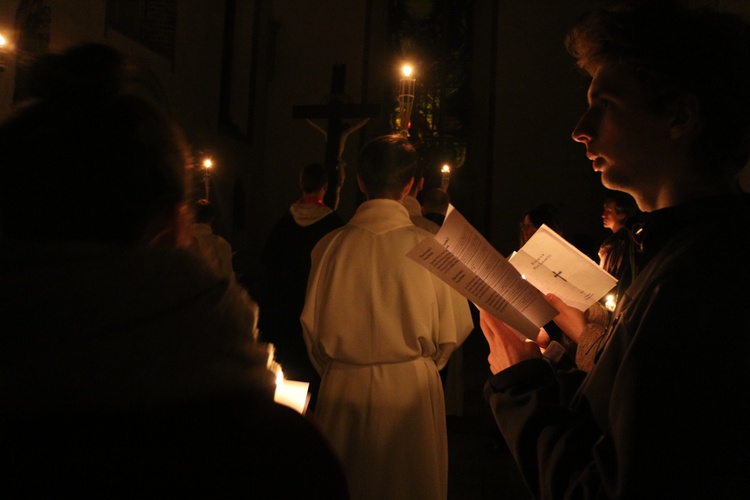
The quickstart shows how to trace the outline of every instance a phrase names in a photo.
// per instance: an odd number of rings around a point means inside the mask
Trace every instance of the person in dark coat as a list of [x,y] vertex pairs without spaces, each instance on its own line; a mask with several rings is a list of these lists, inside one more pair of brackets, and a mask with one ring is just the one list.
[[308,410],[314,410],[321,378],[309,359],[300,321],[311,264],[310,255],[315,244],[325,235],[344,224],[340,214],[323,203],[328,184],[328,177],[325,167],[318,163],[311,163],[301,168],[299,176],[299,186],[302,194],[279,219],[268,236],[261,257],[261,284],[257,297],[262,311],[259,322],[262,341],[273,344],[276,359],[282,367],[286,379],[310,382]]
[[[484,312],[479,318],[490,347],[491,376],[485,390],[496,420],[534,498],[748,498],[750,494],[750,433],[745,402],[750,398],[750,325],[746,316],[750,295],[750,262],[746,257],[750,231],[750,206],[746,194],[736,192],[736,176],[750,157],[750,26],[735,16],[710,10],[688,10],[679,2],[637,2],[617,9],[600,8],[581,18],[568,35],[568,48],[591,78],[588,108],[573,131],[573,139],[585,145],[587,155],[605,187],[631,194],[646,215],[636,242],[639,260],[636,276],[617,304],[592,370],[583,379],[550,363],[535,343],[520,341],[504,323]],[[552,295],[549,301],[564,314],[577,314]],[[572,398],[566,398],[569,381],[577,381]]]
[[43,58],[33,66],[30,75],[32,101],[22,103],[0,127],[0,177],[0,398],[0,448],[4,464],[0,482],[0,496],[7,498],[234,498],[302,498],[313,488],[322,497],[348,499],[348,487],[341,465],[315,424],[293,410],[274,402],[274,375],[267,348],[257,340],[258,305],[229,277],[219,275],[188,247],[189,202],[187,145],[175,125],[152,103],[129,92],[126,83],[134,64],[109,46],[88,43]]

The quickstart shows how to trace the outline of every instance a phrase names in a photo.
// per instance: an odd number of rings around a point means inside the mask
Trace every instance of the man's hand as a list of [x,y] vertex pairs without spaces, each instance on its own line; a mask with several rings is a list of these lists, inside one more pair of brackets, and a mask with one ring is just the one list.
[[553,318],[554,323],[571,339],[575,342],[578,343],[587,322],[584,313],[577,309],[566,304],[558,297],[552,294],[547,294],[546,298],[554,308],[558,310],[560,314]]
[[489,361],[491,372],[495,374],[522,361],[541,357],[541,353],[538,345],[531,341],[524,341],[510,328],[503,322],[480,308],[480,326],[488,342],[490,348]]

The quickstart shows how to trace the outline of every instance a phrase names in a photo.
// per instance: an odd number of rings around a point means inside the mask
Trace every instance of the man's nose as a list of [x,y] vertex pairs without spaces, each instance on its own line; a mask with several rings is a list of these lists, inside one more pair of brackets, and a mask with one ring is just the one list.
[[584,143],[584,144],[590,141],[593,135],[587,119],[589,113],[585,113],[580,119],[577,124],[572,133],[572,137],[574,141]]

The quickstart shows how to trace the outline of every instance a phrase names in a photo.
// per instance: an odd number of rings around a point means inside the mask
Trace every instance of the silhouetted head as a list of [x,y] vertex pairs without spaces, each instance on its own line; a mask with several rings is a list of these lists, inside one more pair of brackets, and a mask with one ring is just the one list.
[[358,169],[358,177],[361,187],[370,199],[375,198],[381,198],[401,200],[405,194],[404,190],[410,183],[414,179],[417,167],[417,154],[414,148],[406,138],[398,134],[393,134],[375,138],[369,141],[363,148],[360,154]]
[[561,235],[563,234],[563,229],[558,217],[558,210],[552,204],[544,203],[533,208],[526,210],[522,217],[520,225],[520,244],[524,245],[528,240],[542,225],[546,225],[555,232]]
[[301,169],[299,181],[300,187],[303,193],[306,194],[318,193],[322,189],[328,185],[328,174],[326,169],[321,163],[311,163],[306,165]]
[[39,241],[62,240],[90,240],[133,244],[158,238],[176,242],[179,238],[179,219],[187,197],[186,168],[188,161],[187,147],[180,133],[171,121],[149,102],[125,92],[124,58],[118,51],[104,45],[82,45],[59,54],[45,56],[32,66],[28,83],[32,99],[19,105],[18,109],[0,126],[0,147],[3,157],[0,168],[0,233],[6,237]]
[[616,232],[620,227],[627,225],[628,220],[640,212],[636,203],[632,196],[622,192],[614,191],[603,201],[603,207],[602,218],[603,226]]
[[439,213],[445,216],[450,202],[450,195],[445,191],[438,188],[435,188],[422,192],[422,205],[424,213]]

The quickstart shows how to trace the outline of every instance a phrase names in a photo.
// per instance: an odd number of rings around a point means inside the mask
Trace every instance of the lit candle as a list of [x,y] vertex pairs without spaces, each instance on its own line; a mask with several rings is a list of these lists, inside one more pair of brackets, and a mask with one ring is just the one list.
[[6,61],[5,48],[6,50],[7,41],[5,37],[0,33],[0,72],[4,71],[7,65]]
[[614,295],[607,295],[605,301],[605,307],[610,311],[614,311],[616,306],[616,303]]
[[409,122],[413,106],[415,89],[415,79],[411,77],[413,71],[411,65],[405,64],[402,68],[402,77],[400,81],[399,98],[399,130],[402,135],[408,136],[408,130]]
[[448,164],[444,164],[441,170],[442,178],[441,190],[447,191],[448,186],[450,181],[451,168]]
[[210,157],[206,157],[203,162],[204,172],[205,197],[207,201],[209,198],[210,176],[210,170],[213,165],[212,159]]
[[276,387],[274,395],[274,401],[278,403],[289,407],[296,410],[301,414],[304,414],[310,399],[308,391],[309,387],[309,382],[294,381],[285,379],[281,370],[279,370],[276,376]]

